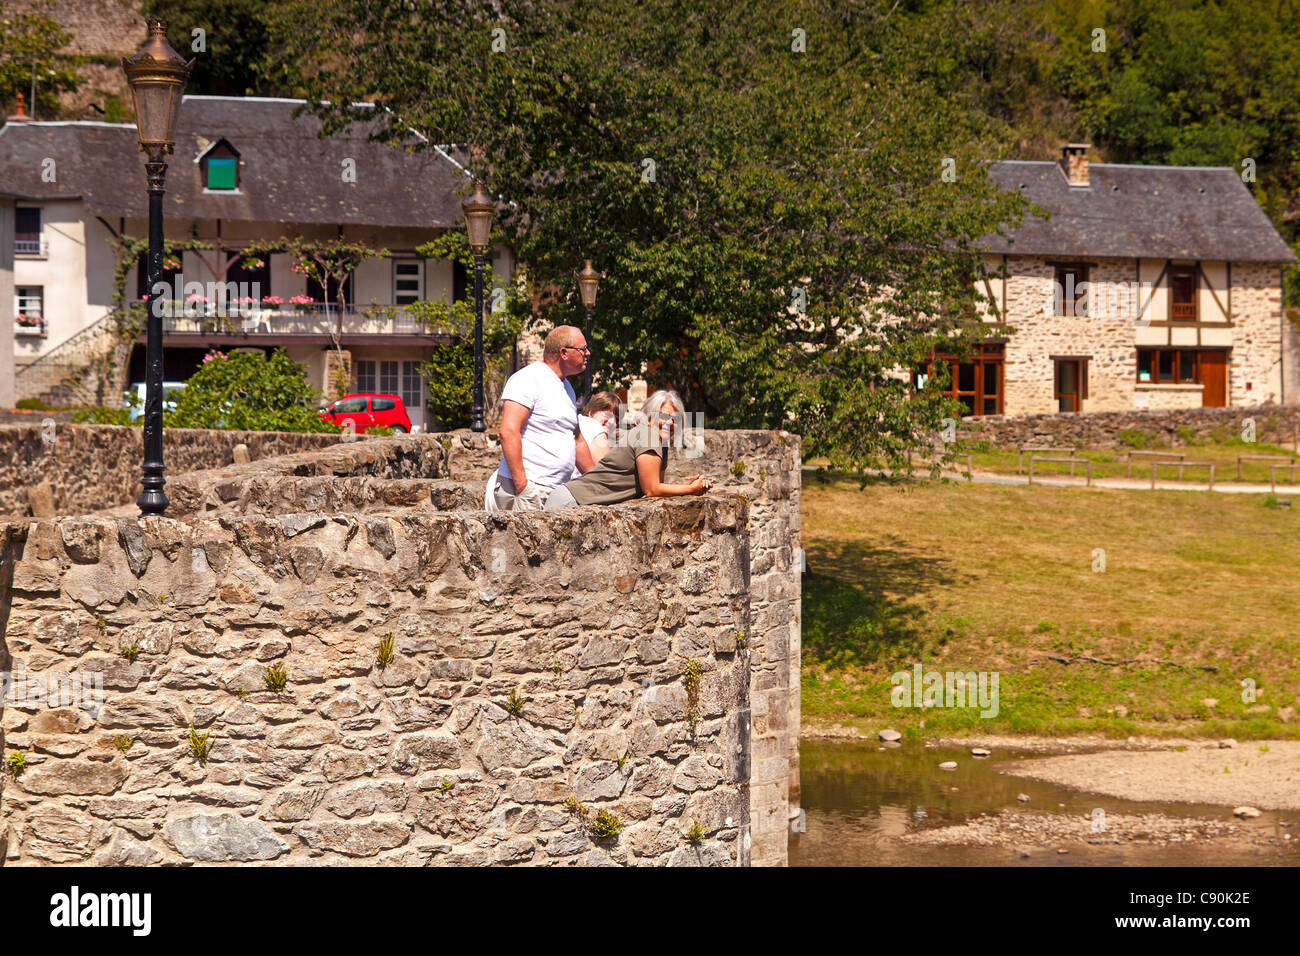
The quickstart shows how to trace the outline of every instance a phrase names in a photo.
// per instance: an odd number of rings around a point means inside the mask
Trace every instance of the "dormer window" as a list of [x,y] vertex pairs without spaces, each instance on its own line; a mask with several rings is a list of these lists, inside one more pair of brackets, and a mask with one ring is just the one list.
[[205,191],[214,192],[230,192],[239,190],[239,154],[225,139],[221,139],[202,156],[201,165]]

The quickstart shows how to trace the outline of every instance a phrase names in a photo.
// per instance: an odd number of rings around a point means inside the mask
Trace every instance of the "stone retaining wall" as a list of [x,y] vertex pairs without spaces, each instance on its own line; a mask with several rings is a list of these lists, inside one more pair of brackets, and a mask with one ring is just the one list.
[[964,441],[987,441],[996,446],[1013,447],[1029,444],[1070,445],[1100,447],[1116,447],[1122,444],[1118,434],[1125,430],[1143,430],[1172,445],[1187,445],[1186,434],[1196,441],[1223,440],[1242,437],[1248,419],[1254,421],[1256,441],[1292,447],[1300,435],[1300,405],[1263,405],[1251,407],[1166,409],[986,417],[962,420],[958,437]]

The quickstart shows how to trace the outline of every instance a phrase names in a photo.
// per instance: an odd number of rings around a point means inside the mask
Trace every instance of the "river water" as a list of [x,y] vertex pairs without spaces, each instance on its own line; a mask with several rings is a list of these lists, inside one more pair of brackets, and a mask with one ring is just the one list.
[[[1231,807],[1131,801],[1062,789],[1052,784],[996,773],[998,763],[1045,754],[997,751],[989,758],[974,760],[967,749],[928,748],[912,741],[882,752],[875,741],[804,740],[800,749],[801,803],[805,815],[792,828],[789,844],[790,866],[1089,866],[1141,865],[1194,866],[1300,865],[1300,812],[1264,812],[1258,819],[1234,822],[1282,842],[1288,832],[1292,839],[1276,847],[1256,847],[1237,841],[1216,840],[1213,845],[1091,844],[1083,841],[1068,843],[1069,855],[1059,855],[1053,848],[1030,848],[1030,857],[1022,858],[1018,847],[921,846],[900,842],[899,837],[924,828],[949,826],[1006,808],[1019,813],[1055,813],[1087,816],[1100,807],[1108,814],[1136,815],[1158,813],[1179,818],[1233,820]],[[939,762],[957,760],[957,771],[938,770]],[[1031,798],[1027,804],[1017,801],[1022,792]]]

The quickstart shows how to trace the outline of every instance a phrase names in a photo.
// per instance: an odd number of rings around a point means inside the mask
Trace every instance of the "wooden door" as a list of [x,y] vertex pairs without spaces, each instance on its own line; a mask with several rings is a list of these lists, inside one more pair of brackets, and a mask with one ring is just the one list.
[[1204,407],[1223,407],[1227,405],[1227,351],[1203,351],[1199,355]]

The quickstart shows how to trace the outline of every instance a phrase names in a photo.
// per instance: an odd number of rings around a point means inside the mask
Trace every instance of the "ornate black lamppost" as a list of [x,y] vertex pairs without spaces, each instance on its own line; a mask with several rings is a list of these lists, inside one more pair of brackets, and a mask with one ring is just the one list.
[[164,156],[172,152],[183,90],[194,61],[186,62],[166,41],[167,20],[148,18],[148,38],[137,53],[121,61],[132,93],[141,150],[147,153],[146,167],[149,199],[149,242],[147,272],[149,296],[146,355],[146,396],[144,422],[143,490],[137,501],[143,515],[163,514],[169,502],[163,489],[165,483],[162,441],[163,366],[162,343],[162,313],[165,297],[154,293],[163,272],[163,223],[162,206],[166,166]]
[[474,380],[472,432],[485,432],[483,383],[484,365],[483,342],[483,271],[485,255],[488,248],[493,205],[491,199],[484,191],[481,183],[476,182],[474,194],[462,202],[467,226],[469,245],[474,258],[475,287]]
[[[578,275],[581,299],[585,310],[585,334],[587,345],[591,347],[591,335],[592,315],[595,305],[600,274],[593,267],[592,260],[588,258],[585,262],[585,267]],[[591,356],[589,352],[584,381],[583,405],[590,399],[592,382]]]

